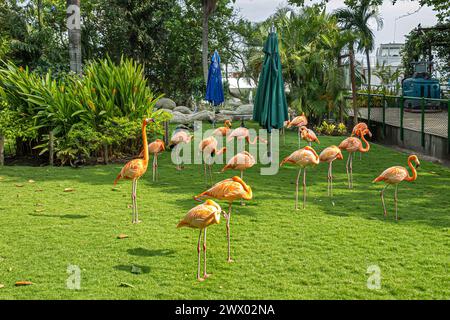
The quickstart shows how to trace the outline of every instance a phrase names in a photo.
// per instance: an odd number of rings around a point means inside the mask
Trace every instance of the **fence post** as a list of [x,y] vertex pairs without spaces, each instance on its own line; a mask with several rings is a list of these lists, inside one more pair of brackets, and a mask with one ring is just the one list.
[[383,107],[382,114],[382,127],[383,139],[385,138],[386,134],[385,118],[386,116],[386,97],[384,93],[383,94],[383,99],[382,103]]
[[403,143],[404,140],[404,129],[403,125],[404,115],[404,99],[403,92],[400,98],[400,138]]
[[368,106],[368,126],[370,129],[371,119],[371,95],[372,94],[368,93],[368,100],[367,98]]
[[426,98],[422,97],[421,102],[421,144],[424,149],[425,147],[425,110],[425,99]]

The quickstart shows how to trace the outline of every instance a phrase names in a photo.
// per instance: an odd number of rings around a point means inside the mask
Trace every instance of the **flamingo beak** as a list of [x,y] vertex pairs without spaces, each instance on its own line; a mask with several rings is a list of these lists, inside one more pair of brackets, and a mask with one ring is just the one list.
[[414,167],[419,168],[420,167],[420,163],[418,160],[416,163],[416,166]]

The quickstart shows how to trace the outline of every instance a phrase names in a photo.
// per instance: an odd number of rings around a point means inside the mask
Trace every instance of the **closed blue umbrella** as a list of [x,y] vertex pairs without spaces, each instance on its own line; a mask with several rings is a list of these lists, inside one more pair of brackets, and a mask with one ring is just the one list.
[[224,102],[223,86],[222,81],[222,77],[220,65],[220,57],[216,49],[211,59],[211,63],[209,68],[207,86],[206,91],[206,95],[205,99],[209,102],[213,104],[213,106],[217,106]]

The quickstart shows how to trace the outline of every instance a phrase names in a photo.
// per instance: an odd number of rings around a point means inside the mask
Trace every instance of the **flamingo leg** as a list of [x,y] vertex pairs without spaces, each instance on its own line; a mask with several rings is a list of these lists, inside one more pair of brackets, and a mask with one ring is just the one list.
[[330,161],[328,169],[327,182],[327,195],[330,196],[330,175],[331,163]]
[[155,176],[156,166],[155,162],[156,156],[155,154],[153,158],[152,169],[152,179],[153,183],[155,180]]
[[132,183],[132,191],[131,195],[132,203],[132,223],[135,223],[135,180],[133,180]]
[[206,163],[204,163],[204,170],[205,184],[206,188],[208,185],[208,181],[206,180],[208,180],[207,176],[207,172]]
[[353,156],[353,152],[350,156],[350,185],[351,187],[349,188],[353,189],[353,173],[352,168]]
[[203,281],[204,279],[200,277],[201,259],[201,252],[200,243],[201,239],[202,229],[200,229],[200,231],[198,241],[197,247],[198,259],[197,277],[198,282],[199,281]]
[[298,128],[298,141],[299,149],[301,146],[301,139],[300,132],[300,128]]
[[207,228],[205,228],[204,231],[203,249],[204,255],[204,272],[203,276],[205,280],[207,278],[209,277],[209,273],[208,275],[206,269],[207,264],[206,259],[206,251],[207,249],[206,244]]
[[[241,206],[245,206],[245,204],[242,198],[240,201]],[[240,176],[243,181],[243,174],[244,176],[243,171],[242,169],[241,171],[241,175]]]
[[303,209],[305,209],[306,199],[306,168],[304,168],[303,175]]
[[350,183],[349,167],[350,160],[351,156],[351,154],[350,152],[346,163],[346,169],[348,181],[348,185],[349,189],[351,188]]
[[209,167],[210,181],[210,185],[214,184],[213,183],[212,167],[212,164],[210,164]]
[[398,189],[398,183],[395,187],[394,199],[395,203],[395,213],[396,221],[398,221],[398,195],[397,197]]
[[387,188],[389,185],[390,184],[386,184],[386,185],[382,190],[380,193],[381,198],[383,207],[384,216],[385,216],[386,218],[387,214],[384,198],[384,192]]
[[136,179],[135,182],[134,196],[135,202],[135,223],[139,223],[141,222],[138,217],[138,213],[137,198],[137,189],[138,179]]
[[295,204],[295,210],[298,210],[298,194],[299,184],[299,180],[301,173],[301,167],[298,172],[297,178],[296,181],[296,187]]
[[362,160],[362,153],[360,151],[360,160]]
[[158,154],[155,154],[156,170],[155,168],[156,176],[156,181],[160,180],[159,179],[158,163]]
[[333,182],[332,167],[332,163],[333,163],[331,160],[330,165],[330,196],[333,197]]
[[234,261],[231,258],[231,253],[230,236],[230,228],[231,210],[232,204],[230,201],[229,206],[229,210],[227,216],[226,215],[227,222],[226,226],[227,230],[228,251],[228,260],[226,260],[230,263]]

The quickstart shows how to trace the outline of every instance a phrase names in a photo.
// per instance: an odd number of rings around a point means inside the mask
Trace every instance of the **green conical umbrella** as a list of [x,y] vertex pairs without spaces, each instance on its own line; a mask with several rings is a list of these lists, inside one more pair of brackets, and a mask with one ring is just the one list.
[[265,44],[263,51],[265,55],[262,71],[260,75],[259,82],[255,99],[253,115],[253,119],[258,122],[263,128],[267,129],[270,133],[272,129],[279,129],[283,128],[284,121],[288,120],[288,111],[286,98],[284,88],[284,83],[282,73],[282,69],[278,47],[278,38],[276,32],[270,32],[269,36]]

